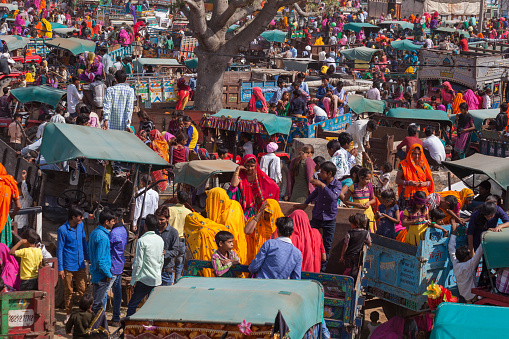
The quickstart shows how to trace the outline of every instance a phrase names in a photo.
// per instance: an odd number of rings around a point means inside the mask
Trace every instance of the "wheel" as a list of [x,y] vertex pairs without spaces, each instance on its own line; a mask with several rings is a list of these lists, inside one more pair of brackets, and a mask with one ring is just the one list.
[[28,145],[33,143],[36,139],[36,135],[38,130],[38,126],[33,126],[25,130],[26,140],[26,144]]
[[61,207],[68,208],[71,206],[83,207],[86,203],[86,195],[83,191],[76,189],[70,189],[65,191],[57,198],[57,202]]

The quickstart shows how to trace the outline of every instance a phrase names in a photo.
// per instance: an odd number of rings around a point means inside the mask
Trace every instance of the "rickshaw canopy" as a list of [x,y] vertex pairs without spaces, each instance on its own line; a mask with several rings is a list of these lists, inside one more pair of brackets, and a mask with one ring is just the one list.
[[135,59],[141,66],[147,65],[166,66],[182,66],[176,59],[172,59],[154,58],[139,58]]
[[54,22],[50,22],[51,27],[52,29],[63,28],[68,28],[68,26],[63,24]]
[[381,100],[380,101],[376,100],[367,99],[360,95],[354,95],[348,95],[348,102],[347,104],[355,113],[360,114],[366,112],[383,113],[385,106],[385,101]]
[[368,23],[348,23],[344,25],[343,30],[351,30],[357,32],[355,33],[359,33],[362,29],[369,28],[378,28],[379,30],[379,27]]
[[198,64],[198,58],[193,58],[191,59],[186,59],[184,62],[187,67],[191,69],[193,69],[197,68]]
[[175,175],[175,182],[188,184],[194,187],[199,187],[209,179],[213,175],[224,173],[232,173],[237,169],[238,165],[232,161],[227,161],[219,159],[220,160],[194,160],[189,162],[175,163],[173,171]]
[[78,55],[85,52],[94,52],[96,47],[95,41],[91,41],[77,38],[55,38],[51,40],[45,41],[45,44],[49,46],[60,48],[68,50],[74,55]]
[[380,50],[378,49],[374,49],[366,47],[362,46],[364,47],[359,47],[350,49],[342,50],[341,53],[343,55],[348,59],[351,60],[356,60],[367,61],[367,62],[371,61],[372,55]]
[[283,31],[277,30],[269,30],[271,31],[266,31],[260,34],[261,37],[268,41],[273,42],[278,42],[283,43],[286,41],[286,37],[287,33]]
[[447,113],[441,110],[414,109],[408,109],[399,107],[397,108],[393,108],[388,111],[386,115],[389,117],[392,117],[402,119],[414,119],[435,121],[444,122],[451,126],[451,122]]
[[423,45],[417,45],[415,44],[411,41],[407,39],[403,39],[405,40],[401,40],[393,41],[391,43],[391,47],[397,50],[416,51],[421,49]]
[[443,165],[459,178],[462,179],[474,174],[484,174],[494,181],[504,189],[506,189],[509,185],[509,159],[484,155],[476,153],[466,158],[454,161],[450,161],[442,162]]
[[13,51],[17,49],[21,49],[26,47],[26,45],[30,42],[29,38],[22,37],[18,35],[0,35],[0,40],[5,41],[7,45],[7,47],[9,51]]
[[13,95],[20,103],[37,102],[44,103],[54,107],[56,107],[61,100],[63,96],[67,94],[67,91],[59,89],[44,85],[39,85],[41,86],[22,87],[10,90],[10,94]]
[[[480,130],[483,123],[486,119],[495,119],[498,114],[500,111],[500,109],[483,109],[479,110],[471,110],[467,111],[472,115],[474,122],[474,123],[476,130]],[[455,123],[457,115],[455,114],[450,116],[450,120],[454,123]]]
[[90,127],[56,123],[49,123],[45,128],[40,151],[48,164],[66,161],[71,159],[82,158],[123,162],[149,165],[153,165],[154,170],[170,166],[167,162],[155,152],[150,150],[135,134],[127,132],[115,130],[105,130]]
[[403,29],[413,29],[414,25],[411,23],[404,21],[384,21],[380,23],[378,23],[379,26],[386,25],[398,25]]
[[288,135],[290,131],[292,123],[291,119],[284,117],[280,117],[273,114],[260,113],[256,112],[245,111],[226,109],[222,109],[215,114],[210,117],[218,118],[223,116],[226,117],[231,117],[232,119],[236,119],[240,118],[240,120],[253,121],[255,120],[263,124],[266,130],[268,135],[272,135],[278,133]]
[[493,269],[509,267],[509,228],[505,228],[500,232],[486,232],[481,242],[483,250],[483,254],[488,269]]
[[309,328],[322,322],[323,317],[324,293],[320,283],[310,280],[235,279],[227,278],[183,277],[174,286],[156,287],[144,305],[133,315],[128,318],[132,321],[169,321],[238,325],[244,321],[257,325],[273,324],[277,314],[281,312],[290,330],[288,335],[293,339],[302,339]]
[[494,338],[502,338],[506,336],[509,331],[509,324],[507,320],[509,316],[509,307],[478,305],[473,304],[451,303],[447,303],[443,302],[438,306],[434,320],[434,324],[430,339],[463,338],[482,338],[488,336]]
[[53,33],[54,32],[58,34],[68,34],[79,30],[76,28],[70,28],[64,27],[66,28],[57,28],[53,29]]
[[454,28],[446,27],[440,27],[436,29],[435,32],[440,32],[451,33],[458,32],[460,36],[460,38],[463,33],[467,39],[470,36],[468,32],[466,31]]

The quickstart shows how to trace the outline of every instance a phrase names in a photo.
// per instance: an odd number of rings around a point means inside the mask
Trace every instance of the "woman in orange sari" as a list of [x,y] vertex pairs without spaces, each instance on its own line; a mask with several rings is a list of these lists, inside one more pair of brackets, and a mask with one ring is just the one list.
[[[157,129],[153,129],[150,133],[150,138],[151,140],[150,147],[167,162],[169,162],[169,147],[166,141],[162,135]],[[152,176],[155,181],[165,178],[167,179],[166,171],[161,170],[152,172]],[[167,181],[163,181],[158,184],[159,189],[162,191],[166,190],[167,186]]]
[[[16,182],[12,176],[7,174],[5,167],[0,163],[0,242],[10,247],[12,242],[12,234],[11,219],[14,218],[21,208],[21,204],[19,198],[19,191]],[[13,212],[9,216],[9,212],[12,199],[15,204]]]
[[434,193],[434,183],[429,165],[425,156],[424,155],[422,146],[418,144],[412,145],[407,153],[406,159],[400,162],[395,182],[398,186],[399,200],[399,205],[401,209],[404,209],[409,201],[413,198],[415,192],[422,191],[428,196],[430,193]]
[[460,92],[458,92],[455,97],[452,106],[452,110],[453,114],[457,114],[460,113],[459,105],[464,102],[466,102],[463,98],[463,94]]

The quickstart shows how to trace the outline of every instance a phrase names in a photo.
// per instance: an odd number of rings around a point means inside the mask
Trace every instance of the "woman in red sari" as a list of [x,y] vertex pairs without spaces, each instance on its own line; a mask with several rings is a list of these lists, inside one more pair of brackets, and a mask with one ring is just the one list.
[[288,216],[294,221],[294,231],[291,237],[292,244],[302,252],[303,259],[302,264],[302,271],[319,273],[321,267],[322,251],[325,255],[322,238],[318,230],[311,228],[308,215],[302,210],[296,210]]
[[270,199],[279,200],[279,187],[268,175],[263,172],[258,164],[255,155],[249,154],[244,157],[234,173],[231,181],[231,185],[228,191],[228,195],[233,199],[239,201],[243,208],[245,217],[248,219],[257,213],[261,206],[263,201]]

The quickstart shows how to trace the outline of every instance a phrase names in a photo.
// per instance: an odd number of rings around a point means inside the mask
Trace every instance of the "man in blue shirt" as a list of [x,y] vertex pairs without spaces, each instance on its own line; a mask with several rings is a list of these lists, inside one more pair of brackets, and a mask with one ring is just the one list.
[[71,300],[74,292],[73,288],[74,284],[76,285],[79,299],[83,295],[86,289],[86,284],[87,276],[85,264],[85,260],[89,260],[88,256],[86,236],[82,220],[84,212],[80,209],[72,206],[68,211],[68,221],[57,229],[57,250],[58,268],[59,274],[64,283],[64,293],[65,307],[67,316],[65,322],[66,323],[72,312]]
[[97,313],[104,305],[104,299],[108,292],[112,275],[111,270],[111,259],[109,235],[110,230],[116,222],[115,214],[109,210],[103,210],[99,217],[99,224],[95,230],[90,234],[88,247],[90,258],[90,273],[93,286],[93,294],[94,302],[92,306],[92,312]]
[[297,74],[297,82],[300,82],[300,88],[305,92],[308,94],[309,94],[309,87],[307,83],[305,81],[305,74],[301,72]]
[[322,85],[317,89],[316,96],[319,100],[319,105],[322,109],[323,108],[323,104],[322,100],[325,96],[327,92],[328,88],[329,89],[333,92],[334,88],[333,86],[329,84],[329,79],[326,77],[322,77]]
[[281,217],[276,220],[278,238],[267,240],[261,247],[255,258],[249,266],[249,270],[252,274],[256,274],[256,278],[261,279],[300,279],[302,266],[302,253],[292,243],[290,238],[294,230],[293,220],[289,217]]
[[284,92],[289,91],[289,89],[285,87],[285,82],[282,78],[278,78],[277,83],[277,87],[264,88],[262,89],[262,93],[273,93],[273,96],[268,100],[268,104],[269,106],[272,102],[273,103],[277,104],[281,99]]
[[[324,247],[328,260],[333,241],[335,231],[337,210],[337,203],[342,187],[341,182],[335,179],[337,169],[334,163],[327,161],[320,166],[320,171],[318,174],[319,179],[313,179],[309,182],[316,187],[303,204],[297,204],[294,208],[305,209],[310,202],[315,202],[312,213],[311,227],[318,229],[323,228],[323,241]],[[327,265],[327,261],[322,261],[321,271],[324,272]]]

